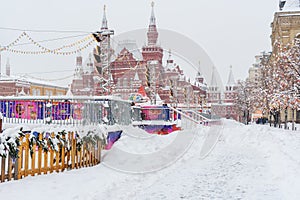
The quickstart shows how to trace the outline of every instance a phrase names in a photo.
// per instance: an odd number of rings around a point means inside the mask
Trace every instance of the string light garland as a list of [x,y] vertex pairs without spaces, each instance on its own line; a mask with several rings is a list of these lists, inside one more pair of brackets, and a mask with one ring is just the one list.
[[[0,48],[0,52],[3,51],[8,51],[13,53],[24,54],[32,54],[36,55],[43,54],[47,54],[66,55],[70,55],[75,54],[81,51],[82,51],[90,46],[95,42],[95,37],[91,34],[90,34],[82,39],[77,41],[54,49],[50,49],[42,45],[38,42],[36,41],[30,36],[25,32],[23,32],[19,37],[12,42],[6,46]],[[39,48],[41,50],[37,51],[30,51],[18,50],[11,47],[13,47],[17,45],[21,40],[24,37],[32,44]],[[61,51],[65,49],[75,48],[73,47],[78,47],[74,50],[70,51]]]
[[59,81],[68,79],[74,76],[73,74],[71,75],[66,76],[61,78],[51,79],[38,78],[28,74],[24,74],[26,75],[22,77],[27,77],[32,78],[38,80],[51,82],[54,81]]

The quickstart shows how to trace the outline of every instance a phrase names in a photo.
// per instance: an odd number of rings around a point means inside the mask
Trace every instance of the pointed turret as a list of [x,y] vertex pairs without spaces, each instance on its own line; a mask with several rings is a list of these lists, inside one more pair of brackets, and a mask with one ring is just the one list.
[[166,69],[173,70],[174,68],[174,64],[173,66],[174,60],[172,59],[171,48],[168,53],[169,53],[167,61]]
[[212,88],[217,89],[218,87],[217,85],[217,81],[215,73],[215,67],[213,67],[213,69],[211,81],[210,88]]
[[76,59],[76,66],[82,66],[82,57],[80,52],[78,52]]
[[154,13],[154,3],[153,1],[151,5],[152,7],[150,21],[147,33],[147,41],[148,41],[147,45],[142,48],[142,55],[145,62],[157,60],[158,61],[160,66],[158,67],[162,67],[162,65],[163,49],[159,46],[157,44],[158,34],[156,26],[156,19]]
[[169,53],[167,61],[167,64],[171,64],[175,61],[172,59],[172,56],[171,49],[169,49],[168,53]]
[[152,8],[150,20],[150,24],[149,25],[147,34],[148,40],[148,45],[156,45],[157,43],[158,34],[156,26],[156,19],[154,13],[154,2],[151,3]]
[[79,53],[81,52],[79,52],[76,58],[76,63],[75,74],[75,78],[77,79],[81,79],[83,74],[82,58],[81,54]]
[[197,73],[196,78],[195,78],[198,83],[202,83],[203,85],[204,82],[204,78],[202,74],[201,73],[201,67],[200,62],[199,60],[199,64]]
[[90,53],[88,58],[87,65],[86,63],[87,67],[88,73],[92,74],[94,71],[94,67],[93,63],[92,54]]
[[220,88],[218,87],[216,75],[215,68],[214,66],[213,69],[212,74],[211,81],[208,92],[207,93],[207,102],[210,103],[220,103],[221,101],[221,95]]
[[103,10],[103,14],[102,23],[101,30],[107,30],[108,28],[107,20],[106,15],[106,5],[104,5]]
[[232,66],[230,66],[230,69],[227,83],[225,89],[226,89],[224,93],[225,96],[224,101],[226,103],[234,103],[236,98],[237,93],[236,90],[237,89],[236,82],[235,82],[232,70]]
[[150,24],[148,25],[155,25],[156,27],[156,19],[154,13],[154,2],[152,2],[151,5],[152,8],[150,20]]
[[227,86],[235,86],[236,85],[233,74],[232,70],[232,66],[230,66],[230,70],[228,79]]
[[139,81],[140,80],[137,70],[134,77],[134,81]]

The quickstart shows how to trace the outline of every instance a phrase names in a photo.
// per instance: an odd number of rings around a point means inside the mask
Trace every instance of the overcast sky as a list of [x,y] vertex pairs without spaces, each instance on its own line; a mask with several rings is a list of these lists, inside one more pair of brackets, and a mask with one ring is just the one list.
[[[225,82],[227,81],[229,66],[233,65],[233,71],[236,79],[245,79],[249,68],[254,61],[254,56],[263,51],[270,51],[271,47],[270,40],[271,29],[269,24],[273,21],[274,12],[278,11],[278,0],[194,0],[155,0],[155,15],[158,28],[167,29],[180,33],[188,37],[200,45],[210,57]],[[101,25],[104,3],[107,9],[108,26],[115,30],[116,35],[124,32],[147,27],[149,23],[151,0],[43,0],[10,0],[2,2],[0,14],[0,28],[7,27],[22,29],[57,30],[74,30],[90,32],[98,30]],[[51,56],[41,55],[37,56],[21,55],[2,52],[2,74],[7,58],[9,56],[13,74],[26,73],[36,76],[51,78],[60,78],[73,74],[75,63],[75,55],[69,56]],[[78,35],[86,33],[44,33],[28,32],[35,40],[41,40],[67,36]],[[20,31],[11,31],[0,29],[0,45],[5,46],[23,32]],[[89,52],[85,51],[81,53],[85,58]],[[56,45],[49,43],[42,43],[46,46]],[[53,71],[65,71],[58,73],[49,73]],[[60,41],[62,45],[67,41]]]

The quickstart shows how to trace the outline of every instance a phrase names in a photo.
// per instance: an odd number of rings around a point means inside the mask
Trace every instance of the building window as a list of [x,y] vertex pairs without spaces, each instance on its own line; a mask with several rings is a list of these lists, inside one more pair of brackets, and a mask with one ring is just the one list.
[[52,91],[46,90],[45,95],[48,96],[52,96]]

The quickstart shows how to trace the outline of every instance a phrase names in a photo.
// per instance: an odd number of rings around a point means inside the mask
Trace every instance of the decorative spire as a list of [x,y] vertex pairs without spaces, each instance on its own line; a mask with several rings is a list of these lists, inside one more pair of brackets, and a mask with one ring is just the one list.
[[232,66],[230,66],[230,70],[228,79],[227,86],[235,86],[236,83],[235,82],[232,70]]
[[107,21],[106,14],[106,5],[104,5],[103,10],[103,14],[102,25],[101,30],[105,30],[108,29]]
[[167,62],[168,67],[170,63],[171,64],[174,62],[172,58],[171,50],[170,48],[168,52],[169,54],[167,61]]
[[75,78],[80,79],[82,78],[83,72],[82,61],[82,57],[80,52],[78,52],[76,59],[76,63],[75,74]]
[[150,22],[147,34],[148,41],[148,45],[151,46],[156,45],[158,36],[158,33],[156,27],[156,19],[154,13],[154,2],[151,3],[152,9],[150,20]]
[[201,74],[201,62],[199,60],[198,65],[198,69],[197,76],[199,76],[200,78]]
[[213,67],[212,75],[210,87],[213,87],[217,88],[217,81],[215,73],[215,67]]
[[156,25],[156,19],[154,13],[154,3],[153,0],[151,4],[152,10],[150,20],[150,25]]
[[138,75],[137,70],[134,77],[134,81],[139,81],[140,79]]
[[196,77],[196,79],[195,79],[198,83],[202,83],[203,85],[204,81],[204,78],[201,73],[201,66],[200,68],[201,64],[200,66],[200,60],[199,62],[198,71]]
[[79,52],[77,53],[76,62],[76,66],[82,66],[82,59],[81,52]]

